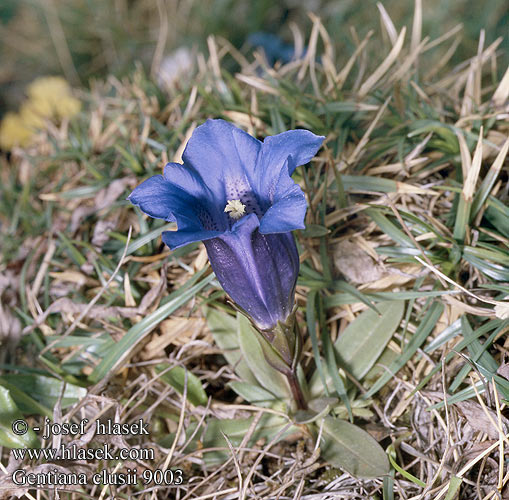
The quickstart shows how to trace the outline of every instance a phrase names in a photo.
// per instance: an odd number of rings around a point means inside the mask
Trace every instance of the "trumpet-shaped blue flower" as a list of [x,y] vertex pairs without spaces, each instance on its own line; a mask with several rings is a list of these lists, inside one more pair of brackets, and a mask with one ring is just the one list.
[[194,131],[183,153],[183,164],[170,163],[165,166],[164,174],[151,177],[138,186],[128,199],[150,216],[176,222],[179,230],[163,232],[162,239],[172,249],[200,240],[204,242],[212,268],[223,288],[238,305],[247,312],[261,331],[271,329],[280,321],[284,322],[292,310],[299,263],[298,254],[291,230],[304,228],[306,201],[303,191],[290,177],[297,166],[307,163],[316,153],[324,139],[306,130],[295,130],[268,137],[261,142],[224,120],[209,120]]

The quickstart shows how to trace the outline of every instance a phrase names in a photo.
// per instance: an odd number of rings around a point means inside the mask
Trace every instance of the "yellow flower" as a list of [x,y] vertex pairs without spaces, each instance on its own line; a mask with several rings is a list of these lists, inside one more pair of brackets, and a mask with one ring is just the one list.
[[56,103],[55,110],[59,118],[71,117],[75,115],[80,111],[81,107],[81,102],[77,99],[69,95],[69,96],[63,98]]
[[67,82],[62,77],[38,77],[27,87],[27,93],[30,99],[53,100],[64,94],[65,95],[70,94],[70,88]]
[[77,114],[81,108],[81,102],[71,95],[71,89],[67,82],[61,77],[42,77],[36,79],[28,86],[27,91],[28,98],[22,105],[19,113],[7,113],[0,124],[0,147],[9,150],[16,146],[25,146],[29,144],[35,132],[44,128],[45,120],[55,118],[69,118]]
[[67,82],[61,77],[40,77],[33,81],[28,87],[27,92],[29,98],[29,102],[33,103],[34,108],[41,116],[45,117],[56,116],[60,118],[71,117],[78,113],[81,108],[81,102],[71,95],[71,89]]
[[42,103],[38,102],[29,100],[22,104],[19,115],[20,114],[21,118],[25,125],[33,131],[36,129],[41,129],[44,125],[44,119],[52,115],[48,111],[49,107]]
[[11,150],[14,146],[19,146],[23,147],[30,143],[33,133],[30,127],[25,124],[19,113],[8,112],[4,117],[0,125],[0,147],[6,150]]

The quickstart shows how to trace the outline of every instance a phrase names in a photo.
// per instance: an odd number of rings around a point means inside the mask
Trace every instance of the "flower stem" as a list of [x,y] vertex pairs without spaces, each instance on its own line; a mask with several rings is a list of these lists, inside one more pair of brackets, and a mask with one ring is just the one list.
[[299,382],[295,370],[286,373],[286,377],[287,377],[292,394],[295,401],[299,410],[307,410],[307,403],[305,399]]

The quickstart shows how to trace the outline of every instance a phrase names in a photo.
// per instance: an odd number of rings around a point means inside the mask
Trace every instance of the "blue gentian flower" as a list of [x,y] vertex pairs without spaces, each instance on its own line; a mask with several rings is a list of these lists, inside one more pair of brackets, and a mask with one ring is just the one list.
[[[273,66],[277,61],[281,61],[284,64],[291,62],[295,57],[295,49],[293,45],[285,43],[279,36],[271,33],[263,32],[257,32],[249,35],[248,39],[248,43],[263,50],[269,66]],[[302,58],[305,54],[301,54]]]
[[234,302],[248,314],[258,329],[267,331],[286,320],[292,311],[300,258],[291,231],[304,228],[306,201],[303,191],[290,177],[297,166],[307,163],[316,154],[324,139],[306,130],[293,130],[269,137],[262,142],[224,120],[209,120],[194,131],[183,153],[183,164],[170,163],[165,166],[164,174],[151,177],[138,186],[129,197],[130,201],[148,215],[177,223],[178,230],[163,232],[162,240],[172,249],[200,240],[204,242],[212,268],[219,282]]

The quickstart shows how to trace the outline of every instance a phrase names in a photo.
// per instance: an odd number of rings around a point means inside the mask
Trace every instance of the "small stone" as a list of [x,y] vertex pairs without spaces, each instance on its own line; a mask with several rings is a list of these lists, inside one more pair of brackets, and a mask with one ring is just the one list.
[[378,264],[358,245],[354,242],[346,239],[339,242],[333,247],[332,252],[333,261],[335,270],[342,274],[347,280],[355,284],[359,284],[370,283],[384,277],[384,272],[383,267]]

